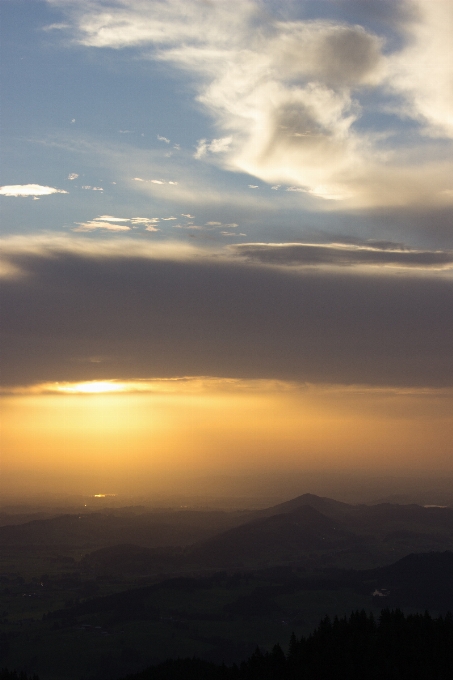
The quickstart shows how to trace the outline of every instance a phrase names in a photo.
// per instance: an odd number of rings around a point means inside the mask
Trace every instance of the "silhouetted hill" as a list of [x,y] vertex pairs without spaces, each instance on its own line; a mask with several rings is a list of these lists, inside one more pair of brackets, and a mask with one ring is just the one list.
[[[162,572],[179,569],[232,568],[256,568],[281,564],[298,563],[311,568],[333,566],[360,569],[388,564],[410,553],[453,549],[453,509],[412,505],[381,504],[373,506],[361,505],[350,505],[326,498],[306,494],[287,502],[253,514],[249,522],[250,513],[235,513],[226,531],[213,531],[216,520],[209,525],[205,522],[198,532],[206,534],[196,540],[188,541],[197,531],[191,524],[178,527],[159,524],[153,528],[143,525],[113,549],[112,533],[103,541],[107,548],[95,551],[81,563],[96,573],[141,574]],[[171,546],[170,538],[174,538],[173,545],[186,546],[184,551],[165,551]],[[159,532],[166,532],[165,541],[158,542]],[[125,547],[125,543],[137,545],[135,549]],[[178,531],[185,536],[177,541]],[[10,526],[12,532],[19,528]],[[145,548],[153,548],[148,553]]]
[[290,500],[254,513],[255,517],[267,517],[279,514],[286,514],[294,511],[303,506],[310,506],[316,510],[327,516],[331,516],[334,518],[340,517],[341,513],[350,511],[354,506],[342,502],[308,493],[302,495]]
[[220,567],[235,565],[241,567],[259,564],[270,564],[298,560],[309,551],[340,550],[350,547],[356,543],[357,539],[337,522],[327,517],[309,505],[303,505],[290,512],[277,514],[252,521],[224,532],[193,547],[188,552],[187,557],[190,562]]
[[446,551],[415,554],[410,554],[392,565],[362,573],[361,576],[366,583],[370,579],[374,579],[373,583],[377,592],[375,597],[386,602],[390,606],[424,608],[444,612],[453,611],[453,552]]
[[249,512],[202,511],[183,510],[179,511],[135,513],[127,512],[67,514],[47,519],[38,519],[20,524],[0,526],[0,547],[15,546],[77,546],[93,548],[125,543],[154,547],[190,544],[216,534],[223,530],[249,519]]

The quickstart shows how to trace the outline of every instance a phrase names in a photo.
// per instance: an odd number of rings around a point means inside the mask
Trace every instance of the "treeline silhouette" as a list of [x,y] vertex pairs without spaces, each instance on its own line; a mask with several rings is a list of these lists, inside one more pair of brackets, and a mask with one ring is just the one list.
[[10,671],[4,668],[0,670],[0,680],[39,680],[38,676],[34,675],[29,677],[25,672]]
[[199,659],[168,660],[137,674],[129,676],[123,680],[450,680],[453,676],[453,619],[450,613],[434,620],[428,613],[405,616],[399,609],[392,611],[387,609],[382,611],[378,620],[364,611],[352,613],[349,618],[330,620],[327,616],[309,637],[298,639],[292,634],[287,655],[278,644],[269,652],[262,653],[259,649],[247,660],[236,667],[219,666]]
[[[122,680],[450,680],[453,676],[453,618],[450,612],[445,617],[433,618],[427,613],[406,615],[399,609],[394,610],[384,609],[378,619],[364,611],[352,613],[349,618],[324,618],[314,632],[306,638],[297,639],[293,632],[286,655],[278,644],[269,652],[261,652],[258,648],[250,658],[240,664],[229,667],[195,658],[168,660],[136,674],[128,676]],[[0,680],[39,680],[37,676],[29,677],[25,674],[3,669],[0,673]]]

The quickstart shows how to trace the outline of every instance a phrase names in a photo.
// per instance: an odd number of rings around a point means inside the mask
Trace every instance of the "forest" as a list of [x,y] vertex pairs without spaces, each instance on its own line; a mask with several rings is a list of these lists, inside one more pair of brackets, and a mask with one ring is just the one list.
[[[269,651],[264,653],[258,648],[249,658],[238,665],[226,666],[194,658],[168,660],[136,674],[127,676],[124,680],[341,680],[450,680],[453,667],[453,618],[450,612],[444,617],[433,618],[427,613],[406,615],[400,610],[383,609],[377,619],[363,610],[354,612],[348,617],[330,619],[326,616],[309,636],[298,639],[293,632],[286,655],[278,643]],[[0,680],[40,680],[37,676],[28,678],[26,674],[3,670],[0,674]]]

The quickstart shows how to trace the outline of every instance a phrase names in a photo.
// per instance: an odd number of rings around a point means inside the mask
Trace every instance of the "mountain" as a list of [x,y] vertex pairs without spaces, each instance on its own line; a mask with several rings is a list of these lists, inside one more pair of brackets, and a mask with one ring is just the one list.
[[24,546],[30,547],[59,546],[79,546],[85,549],[93,549],[126,543],[144,546],[152,548],[164,546],[184,546],[214,535],[249,518],[249,512],[202,511],[182,510],[183,511],[146,512],[135,514],[120,511],[96,513],[66,514],[46,519],[40,519],[0,527],[0,548]]
[[318,552],[344,550],[355,545],[359,540],[339,524],[309,505],[302,505],[291,512],[273,514],[238,526],[194,546],[188,551],[187,558],[189,562],[219,567],[233,566],[246,567],[300,560],[306,556],[308,552]]
[[290,513],[304,506],[310,506],[325,515],[334,518],[338,518],[343,512],[347,513],[355,506],[328,498],[306,493],[288,501],[279,504],[266,509],[254,512],[255,517],[268,517],[273,515]]

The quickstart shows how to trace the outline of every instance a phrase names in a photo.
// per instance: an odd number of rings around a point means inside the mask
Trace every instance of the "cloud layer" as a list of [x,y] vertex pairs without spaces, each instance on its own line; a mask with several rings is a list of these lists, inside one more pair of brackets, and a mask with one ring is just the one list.
[[396,267],[415,267],[423,269],[431,268],[438,269],[453,269],[453,251],[425,251],[409,249],[392,243],[344,244],[335,243],[331,244],[273,243],[249,243],[230,246],[234,252],[253,261],[277,265],[335,265],[339,266],[376,265],[384,265]]
[[[386,33],[373,31],[369,26],[353,24],[334,18],[338,2],[319,3],[319,18],[303,19],[291,16],[292,3],[286,2],[276,10],[272,3],[258,0],[219,0],[214,3],[179,0],[145,3],[138,0],[76,3],[71,0],[47,0],[63,8],[71,18],[73,40],[88,47],[120,49],[131,46],[141,51],[143,57],[166,62],[191,74],[199,103],[211,114],[220,134],[217,138],[200,140],[194,156],[220,164],[227,169],[244,172],[272,184],[283,183],[342,207],[403,206],[417,204],[443,205],[453,203],[451,153],[437,144],[435,138],[451,139],[453,132],[452,112],[451,3],[447,0],[402,0],[391,6],[393,29],[398,38],[391,47]],[[385,116],[384,126],[375,121]]]
[[384,269],[293,268],[258,265],[217,252],[196,250],[167,243],[153,249],[152,244],[125,240],[110,242],[78,242],[63,239],[48,242],[8,241],[2,249],[8,267],[1,288],[2,328],[2,380],[5,385],[20,385],[58,380],[127,379],[200,375],[353,384],[444,387],[453,385],[453,283],[452,276],[404,271],[394,274]]

